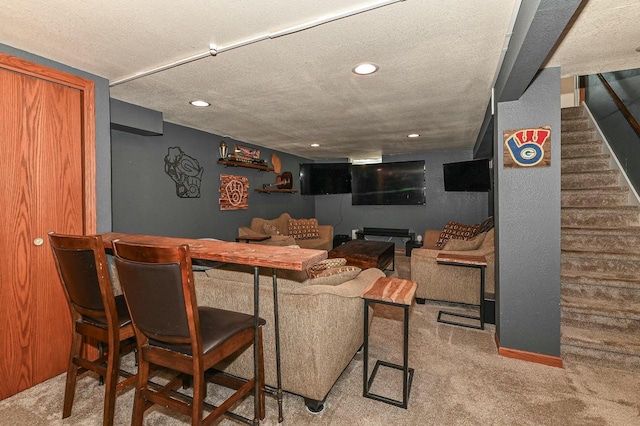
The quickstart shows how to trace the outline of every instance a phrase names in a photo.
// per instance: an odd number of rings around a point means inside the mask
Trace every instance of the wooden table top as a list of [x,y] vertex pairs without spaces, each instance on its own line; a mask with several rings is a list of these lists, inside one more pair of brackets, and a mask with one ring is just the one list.
[[105,248],[111,249],[113,241],[119,239],[126,242],[156,245],[175,245],[188,244],[192,258],[263,267],[292,270],[305,270],[320,261],[327,258],[327,250],[321,250],[283,247],[235,242],[216,241],[186,238],[169,237],[110,232],[102,234]]
[[367,287],[362,296],[365,299],[382,301],[399,304],[407,305],[411,305],[417,288],[417,283],[410,280],[386,277],[381,277]]
[[487,266],[487,262],[485,256],[481,256],[463,255],[457,254],[439,253],[435,260],[439,263],[447,263],[460,265],[465,266]]

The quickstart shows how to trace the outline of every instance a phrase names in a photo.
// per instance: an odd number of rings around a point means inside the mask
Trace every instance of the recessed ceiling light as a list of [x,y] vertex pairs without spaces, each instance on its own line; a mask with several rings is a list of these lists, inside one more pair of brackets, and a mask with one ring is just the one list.
[[379,68],[378,66],[372,63],[363,63],[358,65],[352,69],[352,72],[359,75],[368,75],[373,73],[377,71]]
[[191,101],[190,104],[197,107],[206,107],[210,105],[211,104],[207,102],[202,100],[193,100],[195,101]]
[[640,46],[636,48],[635,51],[640,53]]
[[321,145],[318,143],[313,143],[309,146],[314,147],[318,147]]
[[412,138],[416,138],[420,136],[420,134],[414,133],[407,135],[407,137]]

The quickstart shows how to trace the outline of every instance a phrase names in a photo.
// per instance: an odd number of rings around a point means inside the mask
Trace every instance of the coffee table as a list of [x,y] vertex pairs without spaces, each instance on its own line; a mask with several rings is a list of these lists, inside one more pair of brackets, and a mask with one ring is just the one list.
[[394,257],[395,247],[394,243],[362,240],[352,240],[329,251],[328,258],[345,258],[347,261],[347,265],[356,266],[363,269],[372,268],[377,268],[383,270],[391,264],[391,270],[394,270]]

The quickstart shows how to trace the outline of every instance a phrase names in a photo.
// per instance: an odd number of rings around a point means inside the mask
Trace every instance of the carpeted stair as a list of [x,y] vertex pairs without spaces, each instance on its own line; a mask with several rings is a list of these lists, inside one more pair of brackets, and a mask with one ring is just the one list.
[[594,130],[590,130],[581,107],[562,109],[562,175],[561,179],[562,221],[562,257],[561,280],[562,308],[561,349],[564,360],[636,371],[640,371],[640,253],[640,207],[629,204],[629,189],[619,183],[619,172],[610,168],[610,156],[604,153],[602,143],[596,139]]

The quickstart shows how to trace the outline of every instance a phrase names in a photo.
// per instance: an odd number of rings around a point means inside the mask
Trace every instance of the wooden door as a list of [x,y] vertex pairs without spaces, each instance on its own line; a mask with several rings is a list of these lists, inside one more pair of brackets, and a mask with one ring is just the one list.
[[[87,113],[85,88],[67,86],[68,75],[59,80],[60,73],[7,56],[0,56],[0,141],[3,145],[0,160],[0,180],[4,187],[0,194],[0,326],[0,400],[66,371],[71,335],[70,315],[63,289],[58,278],[47,236],[48,231],[76,234],[95,232],[95,190],[85,193],[87,186],[95,187],[95,142],[92,129],[88,133],[84,125],[94,127],[93,108]],[[88,92],[93,98],[93,83],[88,82],[91,86]],[[93,156],[93,160],[87,161],[85,155]],[[88,185],[85,180],[92,177],[93,181]]]

